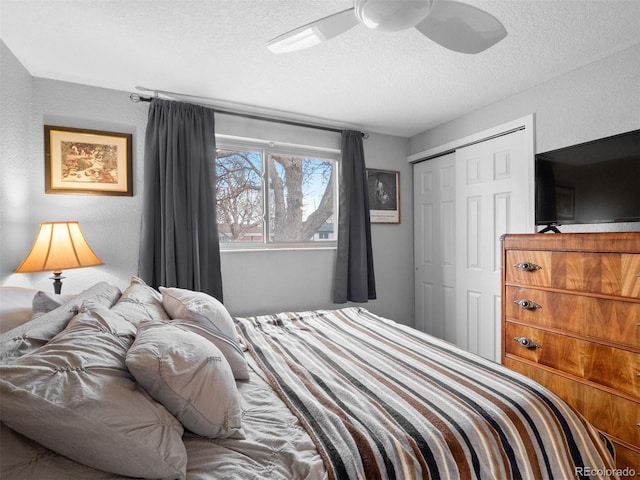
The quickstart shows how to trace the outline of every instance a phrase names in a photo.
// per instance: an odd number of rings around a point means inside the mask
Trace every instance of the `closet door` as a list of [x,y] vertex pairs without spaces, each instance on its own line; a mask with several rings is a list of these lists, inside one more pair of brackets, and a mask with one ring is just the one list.
[[414,251],[415,273],[415,328],[452,342],[456,340],[455,319],[455,153],[446,155],[415,164],[413,168],[414,190]]
[[531,232],[533,228],[531,190],[532,164],[526,153],[526,139],[524,129],[456,150],[456,272],[457,344],[470,351],[497,362],[500,357],[500,274],[501,270],[500,237],[506,233],[520,233]]

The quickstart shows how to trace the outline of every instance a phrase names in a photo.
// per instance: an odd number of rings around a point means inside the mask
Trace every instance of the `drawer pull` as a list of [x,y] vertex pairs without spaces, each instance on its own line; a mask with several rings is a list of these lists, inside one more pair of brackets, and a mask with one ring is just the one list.
[[521,262],[513,266],[523,271],[533,271],[541,269],[541,267],[540,266],[530,262]]
[[513,301],[516,304],[521,308],[525,310],[535,310],[542,307],[540,305],[536,303],[526,299],[517,299]]
[[518,342],[521,346],[525,348],[532,349],[541,348],[541,345],[535,341],[529,338],[525,337],[515,337],[514,340]]

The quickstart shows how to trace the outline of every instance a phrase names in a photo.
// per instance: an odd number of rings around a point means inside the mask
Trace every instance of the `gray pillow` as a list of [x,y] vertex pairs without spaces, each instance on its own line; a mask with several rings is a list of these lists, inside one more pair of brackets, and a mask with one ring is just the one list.
[[213,297],[205,293],[192,291],[184,289],[160,287],[164,307],[174,321],[172,323],[202,336],[217,346],[224,355],[231,367],[235,378],[239,380],[248,380],[249,376],[247,363],[239,339],[233,319],[223,304]]
[[112,306],[120,297],[121,293],[118,288],[105,282],[99,282],[81,293],[71,300],[59,307],[39,317],[17,327],[5,333],[0,336],[0,363],[7,363],[18,357],[30,353],[44,345],[67,326],[68,322],[77,314],[81,305],[88,300],[106,307]]
[[135,382],[125,365],[126,352],[133,342],[136,330],[133,325],[111,310],[89,303],[70,321],[66,329],[56,336],[46,345],[29,355],[22,356],[10,365],[0,366],[0,416],[6,425],[21,434],[60,454],[91,467],[125,476],[160,479],[184,479],[186,475],[186,450],[182,441],[183,427],[164,407],[152,399]]
[[64,295],[48,293],[43,291],[38,291],[34,296],[32,303],[32,318],[36,318],[57,308],[74,299],[78,295]]
[[240,398],[230,366],[218,348],[212,343],[192,332],[164,322],[140,322],[135,341],[127,353],[126,362],[129,370],[142,387],[154,398],[161,403],[189,430],[199,435],[211,438],[245,438],[241,428],[242,412]]

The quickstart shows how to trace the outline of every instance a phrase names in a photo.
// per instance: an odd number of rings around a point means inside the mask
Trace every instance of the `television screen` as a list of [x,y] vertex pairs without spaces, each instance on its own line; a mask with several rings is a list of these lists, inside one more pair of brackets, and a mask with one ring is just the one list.
[[535,155],[536,225],[553,225],[615,222],[640,221],[640,130],[634,131]]

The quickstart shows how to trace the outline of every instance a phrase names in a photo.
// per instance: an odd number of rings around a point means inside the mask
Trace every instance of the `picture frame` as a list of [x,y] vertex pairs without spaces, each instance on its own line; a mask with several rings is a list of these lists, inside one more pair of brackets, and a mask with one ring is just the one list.
[[133,196],[132,145],[132,134],[48,125],[44,125],[45,194],[76,194],[118,196]]
[[556,196],[556,212],[558,219],[562,219],[569,220],[574,219],[575,211],[574,213],[575,193],[574,188],[563,186],[556,186],[555,194]]
[[398,224],[401,222],[400,199],[400,171],[373,169],[366,169],[370,215],[370,223],[383,224]]

